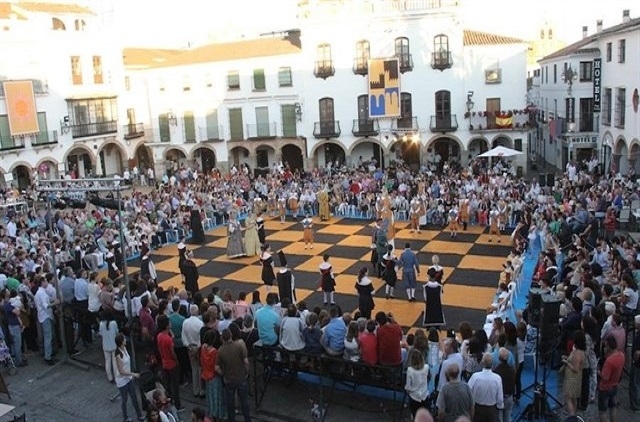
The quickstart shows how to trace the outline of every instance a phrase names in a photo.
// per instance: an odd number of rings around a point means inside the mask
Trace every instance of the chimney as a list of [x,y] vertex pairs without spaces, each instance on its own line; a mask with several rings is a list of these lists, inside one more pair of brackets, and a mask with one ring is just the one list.
[[623,9],[623,23],[628,23],[630,20],[630,11],[629,9],[625,9],[624,11]]
[[583,26],[582,29],[582,37],[583,39],[588,37],[588,26]]
[[603,21],[601,20],[597,20],[597,27],[596,32],[598,33],[602,32],[603,26]]

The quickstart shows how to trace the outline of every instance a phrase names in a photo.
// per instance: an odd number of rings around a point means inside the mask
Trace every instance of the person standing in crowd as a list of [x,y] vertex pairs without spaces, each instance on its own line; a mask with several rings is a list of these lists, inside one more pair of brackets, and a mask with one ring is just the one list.
[[38,321],[41,325],[43,339],[44,355],[45,364],[51,365],[55,364],[52,358],[53,348],[53,340],[54,318],[53,308],[59,304],[59,299],[52,299],[47,292],[47,289],[49,285],[46,277],[40,277],[40,285],[35,295],[35,303]]
[[288,268],[286,256],[281,249],[278,253],[280,268],[276,276],[279,296],[280,300],[287,299],[294,304],[296,303],[295,286],[295,278],[292,273],[291,269]]
[[335,276],[333,272],[333,268],[329,261],[330,256],[326,253],[323,257],[323,262],[319,265],[319,269],[321,274],[320,282],[320,286],[323,292],[325,306],[329,304],[334,305],[334,294],[336,282],[335,281]]
[[224,401],[224,388],[222,382],[222,377],[217,373],[215,368],[217,359],[218,350],[216,347],[219,342],[219,335],[217,330],[211,329],[204,334],[202,348],[200,354],[201,375],[205,385],[207,408],[207,414],[211,417],[214,422],[220,422],[226,418],[226,405]]
[[584,332],[579,330],[574,333],[574,340],[573,349],[568,357],[563,355],[562,360],[564,366],[562,370],[564,374],[563,393],[569,416],[575,416],[577,411],[577,402],[581,394],[583,371],[586,361],[585,351],[586,349],[586,338]]
[[248,383],[249,365],[247,348],[243,340],[233,340],[231,331],[225,328],[222,332],[222,339],[223,343],[218,352],[216,363],[216,371],[223,376],[228,422],[235,422],[235,413],[236,393],[240,401],[242,414],[245,422],[251,422],[248,394]]
[[376,334],[378,346],[378,364],[384,366],[395,366],[402,364],[402,351],[401,347],[402,335],[402,330],[393,317],[391,313],[387,314],[383,312],[376,312],[375,319],[378,326]]
[[471,390],[467,383],[461,381],[459,365],[449,365],[444,375],[446,378],[446,382],[442,387],[436,399],[436,406],[438,409],[438,417],[441,422],[457,422],[461,416],[472,419],[474,414],[474,401]]
[[400,254],[399,265],[402,269],[402,280],[405,285],[408,301],[413,303],[415,300],[415,291],[417,284],[417,277],[420,273],[419,261],[415,253],[411,250],[411,246],[409,242],[406,242],[404,251]]
[[625,354],[618,349],[615,337],[609,336],[604,339],[604,363],[601,370],[598,373],[599,377],[598,392],[598,408],[601,421],[615,422],[617,413],[617,392],[624,368],[625,362]]
[[397,276],[396,267],[398,264],[398,260],[393,253],[393,246],[388,244],[387,249],[387,253],[383,257],[383,264],[384,268],[382,277],[385,282],[385,299],[395,298],[394,294],[394,290],[397,282]]
[[229,213],[229,218],[227,230],[228,241],[227,244],[227,257],[232,259],[241,257],[246,256],[246,252],[244,249],[242,234],[242,228],[241,224],[237,218],[237,213],[233,211]]
[[409,397],[409,405],[412,416],[415,418],[416,413],[419,408],[428,408],[427,399],[429,395],[429,389],[428,391],[430,377],[429,366],[425,363],[423,354],[414,348],[409,355],[409,364],[406,376],[405,389]]
[[121,406],[124,421],[129,421],[127,405],[128,399],[130,398],[137,416],[137,421],[144,421],[145,419],[141,411],[137,397],[135,379],[139,378],[140,374],[131,370],[131,360],[126,347],[126,339],[124,334],[120,333],[115,336],[115,343],[116,347],[115,354],[115,359],[116,367],[114,376],[116,385],[120,393],[121,399]]
[[189,308],[190,312],[190,317],[184,320],[182,325],[181,336],[182,344],[187,347],[192,376],[192,388],[193,396],[203,398],[205,394],[202,386],[201,375],[200,356],[199,358],[201,343],[200,332],[204,324],[199,315],[199,305],[191,304]]
[[499,420],[499,413],[504,407],[504,397],[501,377],[492,371],[492,355],[489,353],[484,353],[482,359],[483,371],[474,373],[469,380],[468,385],[471,390],[475,405],[474,412],[473,422],[494,422]]
[[371,318],[371,313],[375,307],[372,295],[374,290],[372,282],[368,275],[368,269],[364,266],[360,268],[355,287],[358,294],[358,306],[362,317],[367,319]]
[[314,242],[313,227],[313,220],[308,212],[305,217],[302,221],[303,231],[303,241],[305,245],[305,249],[309,248],[313,249]]
[[106,309],[102,314],[102,319],[99,324],[99,333],[101,337],[105,364],[105,369],[107,376],[108,382],[114,382],[114,378],[117,368],[115,355],[117,347],[116,341],[115,340],[118,333],[118,327],[117,323],[114,319],[112,310]]
[[629,399],[631,408],[635,413],[640,412],[640,315],[634,316],[635,329],[633,345],[631,351],[631,369],[629,379]]
[[[23,359],[22,352],[22,332],[24,328],[23,323],[20,317],[21,313],[20,306],[15,302],[11,300],[5,300],[3,305],[4,321],[6,322],[11,339],[11,352],[14,357],[15,366],[22,367],[27,365],[26,359]],[[9,294],[14,297],[18,295],[17,291],[14,290]]]
[[270,247],[267,243],[261,246],[262,252],[260,256],[260,262],[262,266],[261,278],[266,288],[268,294],[270,292],[276,278],[274,272],[274,261]]
[[259,238],[258,229],[258,224],[255,216],[253,212],[249,212],[245,220],[244,250],[245,250],[247,256],[259,256],[261,252],[261,245],[262,243]]
[[199,273],[198,268],[196,264],[193,260],[193,250],[188,250],[185,255],[185,259],[182,264],[182,269],[184,276],[185,290],[193,296],[199,292],[199,286],[198,282],[199,278]]
[[439,372],[437,386],[438,384],[437,390],[442,392],[442,387],[451,380],[445,376],[449,367],[454,366],[458,368],[457,374],[459,380],[465,365],[464,359],[462,355],[459,351],[459,344],[454,338],[448,338],[444,341],[443,352],[443,358]]
[[499,422],[511,422],[512,412],[514,401],[514,397],[516,381],[516,371],[514,367],[509,364],[509,350],[503,347],[499,349],[499,363],[493,370],[493,372],[499,375],[502,381],[502,386],[504,401],[504,409],[498,410]]
[[428,269],[427,273],[429,280],[423,287],[424,292],[423,293],[425,301],[425,307],[423,323],[424,326],[429,327],[433,326],[440,327],[445,325],[445,319],[442,306],[442,286],[435,280],[436,274],[436,270],[432,267]]
[[180,396],[180,370],[174,346],[174,341],[169,318],[164,315],[159,315],[157,319],[157,326],[158,334],[156,338],[157,347],[161,360],[161,365],[164,381],[164,385],[168,394],[179,411],[184,410],[181,403]]

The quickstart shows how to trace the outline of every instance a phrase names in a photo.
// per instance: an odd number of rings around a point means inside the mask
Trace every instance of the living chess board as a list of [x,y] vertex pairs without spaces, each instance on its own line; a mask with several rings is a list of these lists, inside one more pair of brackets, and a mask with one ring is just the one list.
[[[385,299],[384,282],[372,272],[370,263],[372,226],[370,221],[340,218],[333,218],[328,222],[320,222],[319,218],[314,218],[315,243],[313,249],[305,249],[302,240],[303,232],[301,224],[288,217],[284,224],[278,218],[265,221],[266,239],[274,252],[283,250],[295,278],[297,300],[306,302],[308,309],[324,305],[322,292],[318,284],[320,276],[318,267],[324,254],[329,254],[336,278],[335,302],[346,312],[357,311],[358,298],[354,287],[359,269],[363,266],[368,266],[375,290],[375,311],[391,312],[406,332],[422,327],[423,306],[421,284],[416,291],[416,302],[408,302],[404,285],[400,281],[396,286],[394,299]],[[504,233],[499,244],[496,236],[489,242],[488,229],[472,225],[465,231],[459,232],[457,238],[452,239],[446,228],[433,228],[411,234],[407,222],[396,222],[395,252],[398,257],[407,241],[417,253],[421,266],[419,282],[426,283],[426,271],[431,264],[432,255],[437,254],[444,269],[444,281],[443,308],[446,321],[445,328],[457,328],[460,322],[466,321],[479,328],[484,322],[487,308],[495,296],[500,272],[510,250],[510,236]],[[235,298],[240,291],[246,292],[249,300],[253,290],[260,290],[263,302],[267,292],[261,280],[261,267],[257,256],[234,259],[226,258],[227,239],[225,225],[207,231],[204,244],[189,244],[200,273],[199,286],[204,296],[208,295],[214,285],[222,291],[230,288]],[[178,253],[176,244],[169,244],[151,253],[158,275],[158,283],[165,289],[182,286],[178,265]],[[130,261],[129,274],[138,271],[138,261]]]

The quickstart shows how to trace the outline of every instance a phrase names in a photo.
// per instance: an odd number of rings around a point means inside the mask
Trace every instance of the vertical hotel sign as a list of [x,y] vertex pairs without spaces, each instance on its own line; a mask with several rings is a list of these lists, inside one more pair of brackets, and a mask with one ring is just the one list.
[[8,113],[9,128],[11,136],[20,136],[39,132],[36,104],[32,80],[23,80],[21,81],[4,81],[3,85]]
[[602,71],[601,64],[601,58],[595,58],[593,62],[593,112],[598,114],[601,110],[601,75]]
[[400,104],[400,81],[399,62],[398,58],[392,58],[388,59],[370,59],[368,71],[369,79],[369,118],[385,118],[398,117],[401,115]]

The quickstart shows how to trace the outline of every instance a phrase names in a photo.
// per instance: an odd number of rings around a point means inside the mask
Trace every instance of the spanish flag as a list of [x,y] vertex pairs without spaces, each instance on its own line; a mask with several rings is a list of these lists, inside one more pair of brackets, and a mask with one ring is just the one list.
[[495,123],[497,128],[511,128],[513,124],[513,117],[509,116],[506,114],[497,114],[496,117]]

